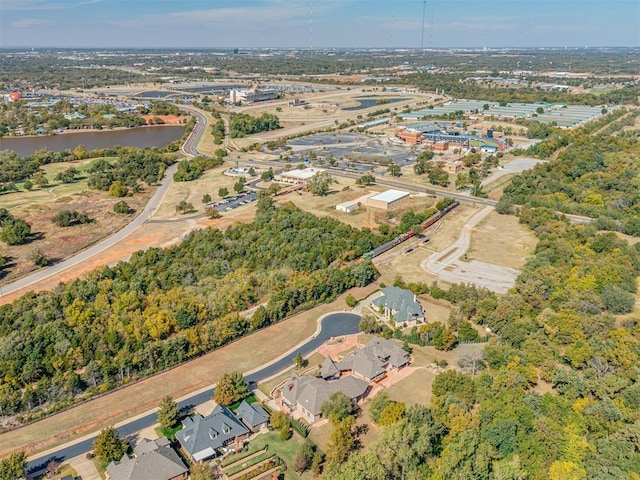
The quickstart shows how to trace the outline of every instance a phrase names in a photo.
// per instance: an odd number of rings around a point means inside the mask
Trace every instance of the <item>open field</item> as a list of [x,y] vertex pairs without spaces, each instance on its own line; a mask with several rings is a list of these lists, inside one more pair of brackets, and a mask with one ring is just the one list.
[[162,203],[154,216],[155,219],[180,218],[187,217],[193,214],[184,215],[176,214],[175,207],[180,201],[185,201],[192,204],[196,210],[201,214],[204,210],[204,205],[202,202],[202,196],[209,193],[214,201],[222,198],[218,194],[219,188],[224,187],[228,189],[230,194],[234,194],[233,185],[238,181],[238,177],[232,177],[224,175],[222,173],[233,165],[225,161],[224,164],[204,172],[202,176],[196,180],[185,182],[174,182],[169,188]]
[[[301,209],[322,217],[331,217],[358,228],[368,227],[374,229],[386,222],[390,214],[399,221],[403,213],[409,210],[425,210],[434,205],[435,201],[432,197],[425,195],[413,195],[411,199],[399,208],[389,211],[379,209],[364,207],[352,213],[339,212],[335,208],[336,204],[354,200],[373,192],[380,192],[388,189],[383,186],[375,185],[364,187],[355,185],[355,180],[344,178],[336,178],[332,193],[323,197],[313,195],[305,191],[301,194],[293,193],[276,197],[277,203],[282,205],[291,202]],[[348,186],[346,192],[341,190]]]
[[[24,219],[31,227],[32,233],[30,241],[22,245],[9,246],[4,243],[0,244],[0,254],[9,260],[3,271],[2,283],[8,283],[38,268],[29,257],[36,250],[41,250],[50,261],[60,261],[93,244],[127,225],[138,211],[142,210],[156,188],[148,188],[143,192],[124,199],[110,197],[107,193],[89,189],[87,185],[85,172],[94,160],[86,160],[81,162],[51,164],[43,167],[50,182],[49,186],[28,191],[21,191],[0,196],[0,208],[7,208],[12,215]],[[58,227],[50,221],[55,215],[64,210],[77,210],[95,220],[93,223],[68,227]],[[80,170],[79,181],[69,184],[60,184],[53,179],[58,173],[72,166]],[[125,200],[135,212],[127,215],[113,213],[113,204]]]
[[435,252],[441,251],[455,241],[460,234],[461,228],[473,215],[479,211],[479,207],[472,205],[462,204],[445,217],[440,228],[431,238],[429,242],[415,249],[407,255],[397,255],[392,260],[377,265],[381,275],[380,281],[388,285],[392,285],[396,276],[400,276],[405,282],[421,282],[430,283],[437,280],[436,276],[429,273],[421,267],[422,262]]
[[471,245],[466,255],[461,258],[466,261],[474,259],[485,262],[518,269],[524,266],[526,258],[533,250],[538,240],[527,227],[519,224],[517,217],[509,215],[500,215],[493,211],[475,227],[471,235]]
[[437,374],[431,371],[421,368],[417,368],[410,375],[384,390],[392,400],[399,402],[404,402],[408,406],[416,404],[429,405],[432,394],[432,385]]

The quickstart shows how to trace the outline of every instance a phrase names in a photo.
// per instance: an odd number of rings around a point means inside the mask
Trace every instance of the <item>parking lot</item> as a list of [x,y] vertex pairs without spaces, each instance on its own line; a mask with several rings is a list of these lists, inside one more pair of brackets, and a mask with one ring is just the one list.
[[206,209],[216,208],[215,209],[222,213],[230,211],[234,209],[251,203],[257,200],[257,192],[246,192],[233,196],[224,198],[220,201],[212,203],[207,205]]

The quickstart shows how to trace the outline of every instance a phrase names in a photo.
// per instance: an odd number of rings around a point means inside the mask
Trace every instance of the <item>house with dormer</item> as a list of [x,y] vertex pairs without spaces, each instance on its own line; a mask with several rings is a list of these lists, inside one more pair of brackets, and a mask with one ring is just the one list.
[[176,433],[176,438],[184,450],[194,462],[206,460],[231,451],[241,450],[244,441],[248,438],[250,431],[230,410],[221,405],[216,405],[211,414],[205,417],[199,414],[186,418],[182,421],[183,429]]
[[424,311],[421,304],[417,300],[416,296],[412,291],[393,286],[383,288],[381,296],[370,302],[373,309],[380,312],[389,323],[392,319],[399,327],[410,327],[414,326],[418,323],[424,322],[425,318]]

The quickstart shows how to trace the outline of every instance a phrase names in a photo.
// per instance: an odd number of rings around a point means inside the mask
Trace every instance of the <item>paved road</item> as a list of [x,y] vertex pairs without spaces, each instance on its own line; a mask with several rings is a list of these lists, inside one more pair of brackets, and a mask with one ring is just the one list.
[[[293,360],[298,351],[304,356],[312,352],[325,342],[334,337],[357,333],[360,316],[352,313],[337,313],[326,316],[321,323],[321,330],[317,335],[312,337],[295,351],[250,374],[245,377],[249,383],[256,383],[264,379],[271,377],[292,366]],[[70,446],[64,447],[52,454],[34,458],[28,462],[28,471],[32,473],[41,469],[52,459],[63,461],[86,453],[92,450],[92,446],[95,436],[84,440]],[[121,437],[131,435],[156,423],[157,419],[155,411],[117,427]],[[210,389],[187,398],[179,403],[179,408],[186,410],[191,409],[196,405],[206,402],[212,398],[214,390],[213,385]]]
[[[173,182],[173,176],[177,169],[177,163],[168,168],[160,185],[143,210],[125,227],[114,234],[91,247],[61,262],[37,271],[5,286],[0,289],[3,295],[19,290],[66,270],[111,247],[124,239],[149,220],[159,206],[167,191]],[[207,119],[200,112],[186,107],[181,108],[195,115],[197,120],[196,125],[182,147],[183,151],[188,155],[198,155],[197,145],[207,126]]]

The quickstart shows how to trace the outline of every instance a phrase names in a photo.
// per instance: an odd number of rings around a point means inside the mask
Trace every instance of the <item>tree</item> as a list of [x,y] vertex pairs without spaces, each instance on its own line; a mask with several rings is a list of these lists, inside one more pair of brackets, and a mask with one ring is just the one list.
[[472,325],[468,321],[464,321],[459,324],[458,330],[458,339],[461,341],[474,341],[478,339],[479,335],[476,329],[474,329]]
[[347,395],[340,391],[338,391],[331,394],[328,400],[322,403],[320,409],[324,418],[330,419],[334,417],[338,420],[342,420],[353,413],[355,409],[355,405]]
[[368,409],[371,418],[374,422],[378,423],[381,414],[385,409],[391,402],[389,395],[385,392],[380,392],[370,401]]
[[18,245],[24,243],[27,237],[31,232],[31,227],[27,224],[25,220],[18,218],[13,218],[2,221],[2,231],[0,234],[0,240],[1,240],[9,245]]
[[26,453],[23,451],[18,451],[10,454],[9,457],[0,460],[0,480],[16,480],[24,477],[27,464],[26,457]]
[[388,166],[388,171],[392,177],[397,177],[401,176],[401,169],[399,165],[392,163]]
[[222,198],[224,198],[228,196],[229,195],[229,191],[227,188],[223,187],[222,187],[218,189],[218,196]]
[[48,180],[42,172],[38,172],[33,178],[33,184],[41,188],[45,187],[49,183]]
[[371,173],[367,172],[355,181],[357,185],[368,186],[374,183],[375,183],[375,176]]
[[180,213],[184,214],[194,210],[194,208],[192,204],[182,200],[175,206],[176,213]]
[[300,447],[294,459],[294,470],[301,474],[311,466],[314,457],[315,451],[315,445],[307,439]]
[[244,177],[240,177],[236,183],[234,184],[233,188],[235,192],[240,193],[244,191],[244,186],[246,182],[246,180]]
[[327,172],[318,172],[307,181],[307,188],[310,193],[321,196],[325,196],[330,192],[330,188],[334,181],[332,176]]
[[207,217],[210,219],[214,219],[222,217],[218,209],[214,208],[207,208],[205,212]]
[[127,202],[123,200],[124,201],[118,201],[118,202],[114,204],[113,209],[114,213],[121,214],[129,214],[133,212],[133,210]]
[[202,196],[202,203],[205,204],[211,203],[212,199],[211,195],[207,193]]
[[399,422],[402,418],[406,409],[406,405],[402,402],[390,402],[382,411],[379,417],[379,421],[380,425],[387,427]]
[[270,415],[269,422],[272,427],[277,430],[281,430],[281,429],[290,427],[290,421],[284,412],[280,411],[275,411]]
[[115,181],[110,185],[109,190],[109,196],[116,197],[124,197],[128,195],[128,190],[126,186],[120,181]]
[[51,459],[47,464],[47,471],[50,476],[52,476],[56,474],[61,464],[62,463],[54,459]]
[[238,372],[224,373],[216,385],[214,396],[214,401],[222,405],[230,405],[244,398],[249,394],[248,385],[241,373]]
[[60,227],[68,227],[77,225],[84,224],[92,223],[94,220],[90,218],[87,214],[79,212],[75,210],[72,211],[68,210],[63,210],[54,216],[51,221],[56,225]]
[[49,260],[44,254],[40,248],[35,248],[37,249],[32,250],[30,254],[29,255],[29,259],[34,262],[34,264],[38,266],[43,267],[47,266],[49,264]]
[[354,449],[356,439],[353,430],[355,423],[355,418],[349,415],[338,421],[336,416],[332,422],[333,428],[330,435],[330,439],[327,454],[327,460],[333,464],[339,464],[347,460],[350,454]]
[[32,181],[28,180],[26,180],[23,184],[24,189],[28,191],[32,190],[34,185]]
[[296,356],[294,357],[293,362],[297,369],[302,369],[306,367],[308,363],[308,361],[302,356],[301,352],[298,352]]
[[274,173],[273,168],[269,168],[269,170],[264,171],[261,175],[261,179],[265,181],[268,181],[273,180],[274,176]]
[[72,183],[76,180],[76,176],[79,172],[74,166],[60,172],[56,175],[55,180],[60,181],[65,184]]
[[356,306],[357,302],[357,300],[355,296],[351,293],[350,293],[345,297],[345,301],[348,306],[352,308]]
[[159,410],[157,414],[158,422],[162,429],[166,429],[170,428],[174,426],[178,423],[178,416],[179,412],[178,407],[175,401],[169,396],[164,396],[160,404]]
[[94,454],[102,461],[106,463],[113,461],[120,460],[129,447],[126,440],[120,438],[118,431],[114,427],[110,426],[101,431],[96,438],[93,445]]
[[486,369],[486,364],[482,355],[480,354],[471,353],[464,356],[458,361],[458,365],[464,372],[474,376],[481,370]]
[[192,465],[189,471],[189,476],[190,480],[214,480],[216,477],[210,464],[204,462],[200,462]]

